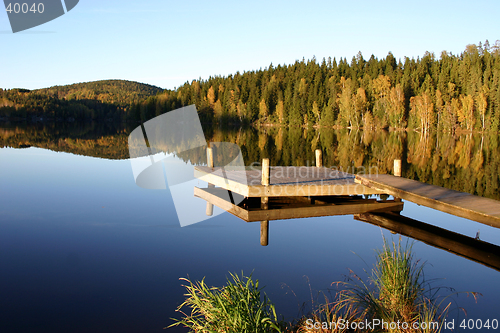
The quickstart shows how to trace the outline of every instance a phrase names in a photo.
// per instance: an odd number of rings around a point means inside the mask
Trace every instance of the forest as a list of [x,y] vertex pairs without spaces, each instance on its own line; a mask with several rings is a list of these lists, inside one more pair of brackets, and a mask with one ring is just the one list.
[[203,124],[236,125],[351,128],[404,130],[411,129],[426,133],[436,130],[452,133],[459,131],[498,131],[500,124],[500,39],[492,45],[487,41],[468,45],[459,56],[443,51],[438,59],[434,53],[426,52],[423,57],[396,59],[391,52],[381,60],[372,55],[367,61],[360,52],[349,61],[345,58],[301,60],[289,65],[270,65],[266,68],[226,76],[214,76],[204,80],[200,79],[187,82],[175,90],[165,90],[150,85],[120,80],[101,81],[54,87],[30,91],[23,89],[0,90],[0,119],[27,119],[43,117],[62,120],[99,120],[143,122],[169,111],[186,105],[195,104]]
[[291,65],[270,66],[264,69],[239,73],[225,77],[215,76],[205,80],[195,80],[186,83],[174,91],[166,91],[129,106],[127,118],[144,121],[167,111],[195,103],[203,121],[222,124],[260,124],[294,126],[348,127],[369,129],[382,128],[403,129],[408,128],[427,132],[434,129],[451,132],[458,130],[470,131],[477,130],[498,130],[500,121],[500,40],[493,45],[486,41],[482,43],[468,45],[463,53],[456,55],[443,51],[438,59],[433,53],[426,52],[422,58],[397,60],[390,52],[384,59],[377,59],[372,55],[367,61],[360,52],[349,61],[345,58],[297,61]]
[[35,120],[49,119],[54,120],[79,121],[100,120],[121,121],[125,120],[126,111],[132,103],[137,103],[150,96],[163,92],[163,89],[151,85],[123,80],[105,80],[92,82],[53,87],[35,90],[21,89],[0,90],[0,119]]

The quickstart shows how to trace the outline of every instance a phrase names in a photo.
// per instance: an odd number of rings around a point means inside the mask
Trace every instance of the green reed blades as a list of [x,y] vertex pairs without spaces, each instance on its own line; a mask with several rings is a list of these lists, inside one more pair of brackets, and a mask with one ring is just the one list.
[[[176,310],[180,312],[185,316],[168,327],[182,325],[194,332],[234,333],[247,332],[280,332],[275,307],[261,290],[258,280],[253,281],[251,277],[245,277],[242,273],[241,278],[237,275],[230,273],[231,277],[227,279],[227,285],[221,288],[207,286],[203,280],[192,283],[189,279],[180,279],[189,283],[184,286],[188,292],[184,295],[188,298]],[[189,314],[184,313],[182,308],[190,308]]]
[[[347,288],[341,292],[340,302],[345,306],[354,307],[359,314],[359,319],[371,320],[376,319],[387,322],[406,322],[411,328],[413,323],[432,322],[441,323],[447,312],[448,306],[440,310],[441,303],[436,300],[436,288],[432,288],[429,282],[425,280],[423,269],[425,265],[414,258],[411,244],[402,245],[400,237],[399,242],[390,244],[384,237],[384,244],[382,249],[376,252],[377,261],[371,273],[370,283],[366,283],[352,272],[353,282],[347,283],[341,283]],[[432,330],[420,328],[409,330],[413,332],[436,332],[441,330],[437,328]],[[400,329],[387,329],[386,332],[401,332]]]

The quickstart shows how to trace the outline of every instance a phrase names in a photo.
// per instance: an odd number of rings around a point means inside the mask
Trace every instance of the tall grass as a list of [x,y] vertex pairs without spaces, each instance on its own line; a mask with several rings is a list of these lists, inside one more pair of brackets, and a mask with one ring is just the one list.
[[[360,313],[360,319],[378,319],[387,322],[407,322],[411,327],[413,323],[430,322],[442,322],[447,312],[448,306],[440,310],[436,297],[436,289],[431,286],[430,282],[425,280],[423,269],[425,265],[419,260],[415,260],[411,244],[407,243],[403,245],[400,237],[397,243],[393,241],[391,245],[384,237],[384,244],[381,250],[377,250],[376,263],[371,273],[370,281],[371,286],[366,284],[362,279],[353,274],[355,283],[345,283],[346,289],[341,295],[341,302],[355,308]],[[398,332],[399,330],[392,330],[389,327],[388,332]]]
[[[227,285],[221,288],[207,286],[203,279],[193,283],[188,279],[182,278],[181,280],[188,282],[185,286],[187,299],[176,309],[185,316],[181,319],[172,319],[177,321],[168,327],[182,325],[187,327],[193,332],[207,333],[209,332],[232,333],[251,332],[260,333],[281,331],[282,323],[278,320],[274,306],[259,286],[259,281],[243,275],[239,276],[230,273],[231,277],[227,279]],[[188,313],[183,312],[185,308],[189,308]]]
[[[259,281],[242,275],[231,274],[227,281],[227,285],[221,288],[207,286],[203,280],[194,283],[184,277],[187,298],[177,309],[184,317],[168,327],[183,325],[193,332],[208,333],[208,332],[227,333],[253,332],[258,333],[275,332],[320,333],[373,332],[385,332],[440,333],[452,302],[445,303],[451,295],[443,297],[438,294],[444,287],[434,287],[433,282],[426,279],[424,275],[424,264],[419,260],[415,260],[411,243],[402,244],[401,238],[396,242],[389,242],[384,238],[383,248],[376,251],[376,263],[365,281],[351,270],[348,281],[333,283],[341,287],[332,301],[325,294],[325,302],[310,315],[302,318],[294,324],[285,325],[283,321],[278,320],[274,306],[259,286]],[[376,321],[389,324],[362,328],[350,327],[347,323],[372,322]],[[397,325],[393,327],[390,323],[406,323],[407,327]],[[476,298],[477,293],[466,292]],[[418,325],[426,322],[426,326]]]
[[[318,308],[312,315],[312,321],[306,322],[307,318],[303,318],[299,323],[297,332],[356,332],[360,331],[385,332],[408,332],[439,333],[450,308],[451,302],[445,303],[451,295],[442,298],[438,293],[444,287],[433,287],[433,281],[426,280],[424,273],[425,264],[419,260],[415,260],[411,243],[402,244],[401,238],[396,242],[389,243],[384,237],[384,243],[382,249],[376,251],[376,263],[371,271],[367,273],[369,277],[366,282],[351,270],[348,281],[333,283],[341,287],[334,300]],[[344,326],[331,326],[319,329],[311,327],[311,322],[330,323],[338,323],[340,319],[343,322],[372,322],[376,320],[387,323],[408,323],[408,328],[403,330],[401,326],[393,328],[389,325],[360,330]],[[477,293],[467,293],[476,297]],[[418,325],[425,322],[427,325]],[[434,323],[438,325],[428,325]]]

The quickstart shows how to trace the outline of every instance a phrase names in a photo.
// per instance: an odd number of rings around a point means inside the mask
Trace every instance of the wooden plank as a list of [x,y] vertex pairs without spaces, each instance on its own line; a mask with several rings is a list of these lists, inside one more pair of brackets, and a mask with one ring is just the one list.
[[403,207],[403,203],[390,201],[385,203],[380,202],[364,204],[326,205],[328,206],[315,206],[291,208],[274,209],[250,211],[248,213],[248,218],[247,222],[266,220],[278,220],[317,217],[327,216],[350,215],[358,214],[364,212],[402,211]]
[[[194,172],[194,177],[207,182],[216,186],[221,187],[246,197],[250,196],[249,195],[249,187],[244,180],[246,181],[245,171],[230,171],[232,178],[225,178],[221,175],[206,170],[199,167],[195,167]],[[245,178],[241,178],[244,176]],[[244,174],[240,175],[237,174]]]
[[219,195],[214,194],[218,189],[202,189],[194,186],[194,196],[198,197],[224,210],[229,212],[234,215],[244,220],[248,219],[248,211],[238,206],[233,204],[229,201],[225,200],[224,198]]
[[465,218],[498,228],[500,228],[500,201],[476,196],[470,194],[452,190],[441,187],[390,175],[356,175],[355,182],[377,190],[383,191],[393,196],[454,215]]
[[409,237],[422,241],[427,244],[447,251],[482,264],[500,271],[500,247],[496,245],[469,237],[403,216],[389,213],[366,213],[353,216],[357,220],[370,223]]
[[272,167],[270,171],[270,185],[266,186],[262,185],[261,180],[262,178],[260,169],[221,170],[223,168],[210,168],[197,166],[195,169],[195,177],[199,179],[239,194],[246,197],[269,197],[292,196],[327,196],[379,194],[384,192],[379,190],[375,190],[354,182],[354,176],[347,173],[338,172],[329,168],[315,167]]
[[351,203],[345,202],[342,204],[325,204],[321,205],[311,204],[307,200],[294,199],[292,204],[286,205],[281,205],[275,208],[271,206],[267,209],[256,208],[252,209],[245,209],[239,206],[233,204],[224,198],[226,190],[220,189],[203,189],[195,187],[194,191],[194,195],[203,199],[210,203],[215,205],[224,210],[225,210],[247,222],[253,222],[267,220],[276,220],[302,218],[326,216],[347,215],[358,214],[368,212],[384,212],[388,211],[395,212],[399,212],[403,210],[403,202],[387,201],[379,202],[369,199],[359,199]]

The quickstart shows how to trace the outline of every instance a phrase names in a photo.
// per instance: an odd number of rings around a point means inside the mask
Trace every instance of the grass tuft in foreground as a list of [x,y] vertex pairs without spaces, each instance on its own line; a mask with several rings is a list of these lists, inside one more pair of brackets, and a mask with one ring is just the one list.
[[[442,325],[448,313],[451,303],[443,304],[451,295],[442,298],[437,294],[441,287],[435,288],[425,278],[423,269],[425,265],[414,258],[411,244],[407,243],[403,245],[400,238],[398,242],[389,243],[384,237],[384,244],[382,249],[376,252],[376,263],[370,274],[367,283],[351,270],[348,282],[334,282],[343,288],[336,296],[334,301],[329,303],[327,298],[326,305],[320,306],[310,318],[303,318],[297,327],[298,332],[380,332],[407,332],[436,333],[441,331]],[[353,322],[406,323],[407,327],[378,326],[367,329],[353,329],[344,325],[331,325],[330,323],[346,323]],[[325,327],[312,327],[312,323],[328,323]],[[467,293],[476,297],[477,293]]]
[[[184,278],[180,280],[186,281],[187,299],[176,309],[185,316],[168,327],[183,325],[193,332],[206,333],[210,332],[223,333],[247,333],[286,332],[309,333],[379,332],[394,333],[406,332],[417,333],[440,333],[452,302],[444,303],[451,295],[444,297],[437,295],[443,287],[433,287],[430,281],[426,280],[424,274],[424,264],[414,258],[412,247],[408,242],[404,245],[400,241],[389,243],[384,237],[384,246],[376,252],[376,263],[365,281],[351,271],[347,281],[333,283],[342,287],[336,294],[332,302],[325,294],[325,303],[321,305],[310,315],[302,317],[298,322],[287,325],[277,318],[275,307],[261,290],[258,280],[234,274],[227,281],[227,285],[221,288],[207,286],[203,280],[194,283]],[[373,323],[371,327],[354,327],[347,323]],[[466,292],[476,297],[478,293]],[[189,307],[189,313],[182,312]]]
[[[229,333],[254,332],[280,332],[283,325],[277,318],[275,308],[266,295],[259,286],[259,281],[243,275],[231,274],[231,278],[227,278],[227,285],[221,288],[207,286],[203,279],[194,283],[185,278],[180,279],[188,283],[184,286],[188,292],[184,295],[188,298],[176,309],[185,316],[179,320],[173,318],[176,322],[168,327],[183,325],[193,332],[207,333],[212,332],[225,332]],[[189,313],[184,313],[184,308],[190,308]]]

